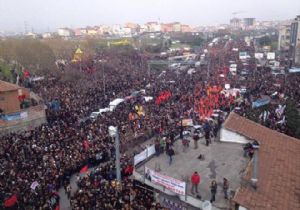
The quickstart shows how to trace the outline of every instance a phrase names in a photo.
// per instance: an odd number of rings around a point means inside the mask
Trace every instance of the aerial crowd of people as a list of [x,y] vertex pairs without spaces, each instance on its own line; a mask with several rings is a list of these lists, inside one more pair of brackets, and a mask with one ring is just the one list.
[[[209,49],[209,63],[196,68],[196,72],[188,75],[187,70],[167,70],[161,76],[161,71],[147,69],[147,57],[141,52],[135,51],[124,54],[111,50],[97,53],[95,60],[106,60],[105,64],[97,62],[94,74],[79,72],[81,78],[74,80],[56,76],[48,76],[42,81],[31,83],[32,91],[38,94],[46,105],[47,123],[28,131],[1,136],[0,147],[0,200],[5,209],[59,209],[59,199],[58,190],[63,186],[69,197],[72,209],[78,210],[87,209],[132,209],[136,210],[149,209],[157,210],[166,209],[155,198],[153,189],[132,179],[133,166],[132,155],[124,155],[129,150],[134,150],[134,146],[151,138],[156,138],[157,155],[161,152],[160,147],[172,144],[176,135],[182,136],[183,128],[182,119],[192,119],[194,124],[203,125],[208,146],[210,131],[216,136],[224,119],[213,116],[215,109],[227,113],[233,111],[254,120],[272,129],[291,135],[291,131],[286,124],[284,105],[287,99],[291,99],[299,103],[300,99],[299,88],[300,76],[274,76],[269,68],[261,67],[256,71],[257,66],[254,58],[243,64],[238,57],[238,53],[231,50],[235,46],[241,51],[246,51],[254,57],[254,46],[247,46],[242,40],[220,41]],[[122,184],[116,183],[114,142],[107,130],[112,125],[120,129]],[[92,119],[88,117],[93,112],[109,106],[109,102],[117,98],[126,99],[112,111],[103,113]],[[234,61],[242,68],[247,69],[247,75],[243,78],[239,75],[232,75],[228,69],[229,61]],[[253,109],[252,102],[263,96],[270,96],[271,102],[268,109],[260,107]],[[77,180],[78,189],[74,192],[70,189],[70,177],[80,172],[87,175]],[[224,84],[230,84],[231,88],[246,89],[246,93],[226,94]],[[172,163],[171,146],[167,146],[168,154]],[[153,100],[145,100],[145,96],[152,96]],[[217,191],[213,182],[212,192]],[[199,183],[196,176],[194,180],[195,184]],[[68,74],[68,68],[61,74]]]

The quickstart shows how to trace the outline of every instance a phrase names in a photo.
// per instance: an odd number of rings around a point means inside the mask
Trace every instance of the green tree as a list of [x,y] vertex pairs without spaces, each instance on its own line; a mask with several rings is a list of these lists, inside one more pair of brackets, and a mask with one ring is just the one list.
[[1,80],[10,81],[13,79],[12,70],[5,62],[1,61],[0,62],[0,78]]
[[55,61],[55,56],[53,52],[50,47],[43,43],[37,40],[33,40],[27,39],[29,40],[21,40],[19,44],[17,45],[15,53],[16,53],[16,61],[26,68],[31,72],[39,73],[43,73],[44,74],[49,72],[50,71],[54,71],[56,70]]
[[287,126],[291,134],[289,135],[291,135],[299,139],[300,139],[300,115],[295,102],[294,101],[290,101],[287,103],[286,112]]
[[261,46],[267,46],[271,45],[272,41],[270,37],[268,36],[264,36],[260,38],[259,39],[258,41]]

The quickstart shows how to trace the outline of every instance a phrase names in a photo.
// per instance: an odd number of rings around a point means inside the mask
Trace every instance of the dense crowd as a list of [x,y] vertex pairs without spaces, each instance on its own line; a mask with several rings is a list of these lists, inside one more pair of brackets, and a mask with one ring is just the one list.
[[[32,90],[41,96],[48,108],[46,111],[48,123],[30,131],[3,136],[0,142],[0,199],[3,203],[13,196],[18,200],[12,209],[54,209],[59,205],[58,189],[69,185],[71,175],[78,172],[85,166],[95,167],[88,175],[78,181],[79,190],[71,198],[72,209],[163,209],[159,204],[155,203],[153,192],[145,186],[130,179],[132,171],[132,157],[122,156],[122,186],[117,186],[114,180],[116,176],[113,161],[115,157],[114,143],[108,132],[108,126],[113,125],[120,129],[121,145],[128,149],[127,145],[135,141],[138,136],[142,136],[142,141],[156,136],[158,142],[162,141],[162,136],[167,137],[167,142],[173,141],[176,133],[182,136],[183,128],[180,122],[184,119],[192,118],[195,124],[206,125],[206,133],[213,129],[216,135],[221,123],[220,119],[212,117],[214,110],[221,110],[227,113],[234,110],[242,115],[249,117],[259,115],[260,119],[254,119],[271,128],[286,133],[290,133],[284,121],[284,109],[277,115],[278,104],[285,106],[287,97],[299,103],[300,98],[299,89],[300,80],[299,76],[288,76],[284,78],[273,76],[269,68],[262,68],[258,71],[252,71],[256,67],[255,60],[249,60],[247,66],[239,61],[237,53],[226,48],[237,47],[241,50],[248,51],[253,57],[254,51],[253,46],[247,46],[241,41],[233,41],[225,45],[222,41],[210,48],[209,67],[199,68],[195,74],[187,74],[187,71],[167,71],[160,77],[161,72],[148,72],[145,57],[135,52],[127,55],[109,51],[97,54],[96,60],[106,60],[105,64],[95,63],[95,74],[88,74],[81,72],[81,78],[75,81],[65,80],[57,76],[32,84]],[[125,102],[120,105],[112,112],[105,113],[95,119],[87,118],[91,113],[107,106],[114,98],[126,98]],[[272,103],[267,110],[260,108],[254,110],[250,103],[264,95],[270,95],[277,93],[272,99]],[[227,68],[229,60],[234,60],[240,67],[250,69],[245,79],[240,79],[239,75],[231,75]],[[246,87],[247,93],[227,96],[222,90],[227,82],[232,87],[239,88]],[[143,96],[151,96],[155,99],[147,102]],[[167,90],[170,94],[167,98],[161,97]],[[59,105],[55,108],[52,107],[53,101],[57,101]],[[156,98],[164,99],[157,104]],[[63,74],[68,74],[67,68]],[[132,93],[138,91],[137,95]]]

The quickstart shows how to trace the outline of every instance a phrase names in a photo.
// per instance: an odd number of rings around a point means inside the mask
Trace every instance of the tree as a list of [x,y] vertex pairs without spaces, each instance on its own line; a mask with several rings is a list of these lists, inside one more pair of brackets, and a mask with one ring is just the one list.
[[271,45],[272,41],[270,37],[268,36],[264,36],[260,38],[259,39],[258,41],[261,46],[267,46]]
[[58,38],[43,40],[42,42],[48,46],[50,47],[54,54],[56,59],[72,60],[73,56],[74,53],[78,46],[80,46],[81,43],[78,41],[64,40],[58,37]]
[[41,73],[43,74],[49,71],[49,70],[54,71],[56,70],[55,61],[55,56],[53,52],[50,47],[43,43],[39,40],[31,39],[8,39],[0,42],[0,56],[8,65],[12,64],[16,65],[16,68],[25,68],[32,72],[37,73]]
[[21,40],[19,44],[17,45],[15,53],[16,53],[16,61],[17,61],[30,71],[36,73],[40,73],[44,74],[48,72],[49,71],[53,71],[57,70],[55,64],[55,56],[53,52],[50,47],[43,43],[37,40],[33,40],[29,39],[27,40]]
[[0,60],[0,79],[2,80],[11,81],[13,79],[13,75],[12,70],[6,63],[2,61],[2,63]]
[[288,101],[287,103],[286,112],[287,126],[289,130],[291,136],[295,137],[299,139],[300,139],[300,116],[299,112],[297,108],[296,102],[292,101]]

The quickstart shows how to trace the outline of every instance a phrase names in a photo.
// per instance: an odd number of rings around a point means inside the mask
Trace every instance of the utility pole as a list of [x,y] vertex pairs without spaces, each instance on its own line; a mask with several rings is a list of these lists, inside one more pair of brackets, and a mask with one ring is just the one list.
[[120,142],[118,130],[117,130],[115,138],[116,155],[116,170],[117,180],[120,184],[121,180],[121,176],[120,163]]
[[102,68],[103,84],[103,86],[104,96],[106,100],[106,88],[105,85],[106,87],[105,82],[105,77],[104,70],[104,66],[103,62],[101,62]]
[[116,159],[115,163],[116,167],[116,175],[117,181],[120,185],[121,181],[121,177],[120,162],[120,142],[118,128],[113,126],[109,126],[109,133],[112,138],[114,138],[115,144]]
[[210,55],[208,52],[208,58],[207,71],[207,82],[210,76]]

